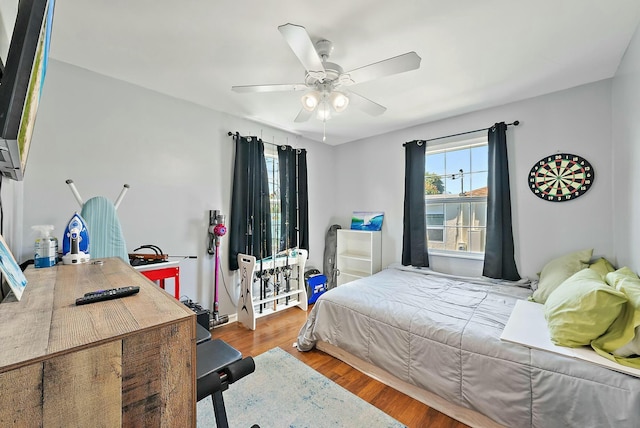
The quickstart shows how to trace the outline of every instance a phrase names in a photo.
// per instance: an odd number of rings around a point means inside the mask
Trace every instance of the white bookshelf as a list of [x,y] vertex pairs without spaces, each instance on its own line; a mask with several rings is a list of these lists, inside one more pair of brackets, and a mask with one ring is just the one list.
[[339,286],[357,279],[369,276],[381,270],[381,231],[367,231],[344,229],[337,229],[337,245],[336,266],[338,270],[337,285]]

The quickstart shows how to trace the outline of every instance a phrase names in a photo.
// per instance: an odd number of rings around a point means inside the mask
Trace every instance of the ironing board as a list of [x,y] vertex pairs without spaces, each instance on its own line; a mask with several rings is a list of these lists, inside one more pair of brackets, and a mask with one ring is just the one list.
[[92,259],[111,257],[121,257],[125,262],[129,263],[129,258],[124,238],[121,227],[114,204],[106,198],[102,196],[96,196],[86,201],[82,206],[81,216],[85,220],[91,241],[90,253]]

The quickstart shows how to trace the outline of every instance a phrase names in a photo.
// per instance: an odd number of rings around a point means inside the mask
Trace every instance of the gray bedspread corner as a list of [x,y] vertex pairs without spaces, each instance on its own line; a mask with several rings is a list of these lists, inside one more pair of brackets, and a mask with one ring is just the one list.
[[298,336],[298,349],[303,352],[312,349],[318,340],[322,340],[382,369],[404,381],[436,394],[451,402],[477,411],[503,425],[511,427],[541,427],[601,426],[634,427],[640,419],[640,379],[585,362],[503,341],[499,338],[517,300],[527,298],[532,290],[518,286],[459,281],[452,277],[405,269],[388,268],[370,277],[337,287],[323,294],[315,304]]
[[311,313],[308,317],[306,322],[301,328],[298,334],[296,345],[297,349],[304,352],[309,351],[315,347],[316,339],[313,339],[314,334],[313,332],[313,328],[315,320],[315,314]]

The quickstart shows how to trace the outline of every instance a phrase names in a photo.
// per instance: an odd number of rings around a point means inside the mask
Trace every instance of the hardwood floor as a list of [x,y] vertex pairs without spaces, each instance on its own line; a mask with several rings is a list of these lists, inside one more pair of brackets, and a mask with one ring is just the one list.
[[299,352],[293,345],[296,341],[298,332],[306,320],[307,313],[295,307],[272,315],[258,319],[256,331],[252,331],[234,322],[215,328],[212,332],[212,337],[222,339],[237,349],[245,356],[256,356],[275,347],[279,347],[322,374],[356,395],[360,397],[409,427],[450,428],[462,428],[467,426],[395,390],[365,375],[343,362],[321,351]]

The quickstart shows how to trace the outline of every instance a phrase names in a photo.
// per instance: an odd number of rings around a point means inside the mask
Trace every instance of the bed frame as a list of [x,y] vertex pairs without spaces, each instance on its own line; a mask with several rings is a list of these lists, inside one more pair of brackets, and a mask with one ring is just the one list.
[[316,344],[316,349],[320,350],[344,362],[370,377],[407,395],[448,416],[472,427],[477,428],[507,428],[480,413],[475,411],[449,402],[435,394],[420,388],[405,381],[401,380],[387,372],[335,346],[323,341],[318,340]]

